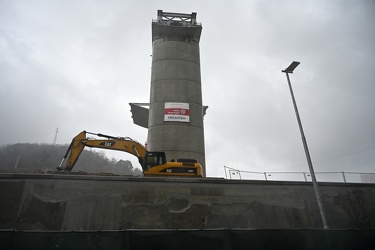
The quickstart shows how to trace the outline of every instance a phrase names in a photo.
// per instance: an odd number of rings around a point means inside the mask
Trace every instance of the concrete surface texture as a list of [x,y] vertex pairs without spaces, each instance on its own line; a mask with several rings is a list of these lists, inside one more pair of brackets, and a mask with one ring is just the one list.
[[[59,175],[45,174],[0,174],[0,229],[35,230],[111,230],[134,229],[206,229],[229,228],[260,229],[322,229],[322,223],[311,183],[299,182],[279,182],[228,180],[211,178],[176,178],[96,176]],[[375,229],[375,184],[342,184],[320,183],[323,202],[330,229]]]
[[[200,66],[199,41],[202,27],[199,24],[193,23],[191,18],[190,21],[166,21],[159,16],[158,21],[152,22],[152,33],[153,45],[149,116],[148,123],[148,151],[164,151],[167,157],[167,161],[181,159],[194,159],[201,163],[205,174],[205,158],[204,137],[203,116],[202,95]],[[165,116],[167,108],[166,104],[183,104],[187,106],[188,121],[170,120],[165,120]],[[163,15],[159,10],[158,14]]]

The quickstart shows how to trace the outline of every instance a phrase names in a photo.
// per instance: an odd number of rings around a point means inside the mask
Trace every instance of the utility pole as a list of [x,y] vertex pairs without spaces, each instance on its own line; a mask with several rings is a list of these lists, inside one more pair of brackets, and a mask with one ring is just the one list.
[[53,141],[53,145],[57,144],[56,143],[57,136],[58,132],[58,128],[57,126],[55,133],[54,140]]
[[19,162],[19,161],[21,157],[22,156],[18,156],[16,159],[15,167],[13,168],[17,169]]

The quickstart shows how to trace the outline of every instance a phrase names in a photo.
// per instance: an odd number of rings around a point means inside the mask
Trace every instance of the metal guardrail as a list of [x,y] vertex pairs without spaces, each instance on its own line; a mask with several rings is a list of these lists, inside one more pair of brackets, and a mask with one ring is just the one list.
[[[299,181],[312,182],[311,177],[309,172],[261,172],[245,171],[232,168],[224,166],[225,176],[226,179],[254,180],[277,181]],[[315,172],[316,178],[318,182],[326,182],[349,183],[375,183],[375,173],[346,172],[342,171],[340,172]]]

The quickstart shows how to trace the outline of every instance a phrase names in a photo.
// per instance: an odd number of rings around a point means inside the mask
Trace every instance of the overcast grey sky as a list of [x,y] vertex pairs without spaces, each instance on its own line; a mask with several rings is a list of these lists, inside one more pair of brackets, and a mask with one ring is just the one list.
[[[142,143],[146,142],[147,130],[133,124],[128,102],[149,102],[152,45],[151,40],[151,21],[156,18],[157,10],[185,13],[197,12],[197,21],[202,23],[203,28],[200,45],[203,101],[209,108],[205,117],[205,139],[207,176],[224,177],[223,165],[245,171],[309,171],[285,75],[280,72],[295,60],[301,62],[291,79],[307,141],[316,171],[338,171],[375,172],[375,28],[375,0],[312,1],[290,0],[278,1],[274,0],[156,1],[135,0],[121,1],[111,0],[105,1],[71,0],[38,1],[0,0],[0,115],[1,119],[0,144],[27,143],[52,143],[58,126],[57,144],[66,144],[82,130],[119,136],[128,136]],[[137,161],[132,155],[106,152],[107,156],[130,160],[138,167]]]

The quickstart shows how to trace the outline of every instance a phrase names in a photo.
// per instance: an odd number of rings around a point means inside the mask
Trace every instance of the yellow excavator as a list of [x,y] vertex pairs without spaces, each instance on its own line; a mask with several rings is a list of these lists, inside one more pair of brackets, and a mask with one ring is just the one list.
[[[145,176],[166,176],[189,177],[202,177],[202,166],[193,159],[177,159],[177,161],[172,160],[171,162],[167,162],[165,152],[149,152],[143,145],[136,141],[135,141],[128,137],[116,137],[97,133],[99,134],[83,131],[74,137],[63,159],[57,169],[60,170],[71,171],[76,163],[85,146],[86,147],[97,148],[127,152],[137,157]],[[88,134],[94,135],[106,139],[93,139],[86,136]],[[61,167],[66,159],[68,159],[65,167]]]

